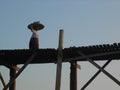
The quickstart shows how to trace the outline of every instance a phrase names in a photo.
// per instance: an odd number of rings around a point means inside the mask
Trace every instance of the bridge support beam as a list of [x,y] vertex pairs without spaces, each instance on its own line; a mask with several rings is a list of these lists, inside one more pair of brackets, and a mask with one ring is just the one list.
[[[10,81],[13,79],[16,74],[16,70],[12,68],[10,68]],[[16,90],[16,81],[15,79],[11,85],[10,84],[9,90]]]
[[[89,62],[97,68],[107,76],[117,84],[120,86],[120,81],[118,80],[105,70],[104,69],[104,68],[100,66],[92,60],[90,58],[86,58]],[[85,56],[85,54],[79,51],[77,52],[81,55],[79,56]]]
[[16,79],[28,65],[34,58],[37,54],[37,52],[33,54],[30,56],[30,57],[20,69],[17,73],[16,73],[15,69],[11,69],[10,67],[10,80],[8,84],[3,88],[3,90],[7,90],[9,87],[9,90],[15,90],[16,82],[15,84],[16,80],[15,82]]
[[77,61],[73,61],[69,63],[71,64],[70,68],[70,90],[77,90]]

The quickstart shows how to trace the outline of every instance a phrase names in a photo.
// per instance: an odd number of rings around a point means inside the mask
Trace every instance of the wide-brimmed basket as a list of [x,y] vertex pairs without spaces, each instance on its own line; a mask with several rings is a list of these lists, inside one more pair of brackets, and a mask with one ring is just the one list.
[[39,21],[37,22],[35,22],[28,25],[28,27],[31,31],[31,29],[38,30],[42,30],[44,27],[43,23],[42,25]]

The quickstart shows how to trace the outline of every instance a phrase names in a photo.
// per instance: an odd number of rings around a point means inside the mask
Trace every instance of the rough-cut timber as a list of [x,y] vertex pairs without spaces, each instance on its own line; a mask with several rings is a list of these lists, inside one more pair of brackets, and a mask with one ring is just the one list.
[[[44,63],[56,63],[57,59],[58,50],[57,49],[53,49],[49,48],[50,49],[45,49],[31,50],[27,49],[5,50],[0,50],[0,65],[9,64],[24,64],[26,61],[33,53],[38,52],[37,56],[34,59],[31,63],[31,64]],[[110,55],[98,56],[92,56],[91,59],[94,60],[105,60],[114,59],[112,60],[120,59],[120,43],[116,43],[112,44],[108,44],[98,45],[88,46],[76,47],[64,48],[63,51],[63,62],[67,62],[66,59],[68,60],[72,58],[80,57],[80,54],[79,56],[78,51],[80,51],[84,53],[84,54],[90,56],[88,55],[99,54],[103,53],[118,52],[116,53],[111,53]],[[77,61],[87,61],[83,58],[81,59],[77,59]]]

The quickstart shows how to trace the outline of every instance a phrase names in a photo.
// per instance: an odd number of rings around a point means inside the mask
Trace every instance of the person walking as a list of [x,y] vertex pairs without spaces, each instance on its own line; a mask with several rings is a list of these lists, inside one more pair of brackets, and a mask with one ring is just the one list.
[[31,30],[32,34],[29,44],[29,49],[39,49],[39,39],[38,30],[40,30],[44,28],[44,25],[39,22],[35,22],[30,24],[29,23],[28,28]]

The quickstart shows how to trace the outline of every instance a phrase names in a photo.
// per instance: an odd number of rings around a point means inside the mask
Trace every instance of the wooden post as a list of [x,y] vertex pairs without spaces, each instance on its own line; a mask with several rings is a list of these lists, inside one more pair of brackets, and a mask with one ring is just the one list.
[[77,61],[73,61],[69,63],[71,64],[70,71],[70,90],[77,90]]
[[58,52],[58,58],[57,65],[56,78],[56,83],[55,90],[60,90],[61,82],[61,77],[62,63],[62,54],[63,44],[64,34],[64,30],[60,30],[59,39]]
[[[16,70],[12,68],[10,68],[10,80],[12,80],[16,74]],[[11,85],[10,84],[9,90],[16,90],[16,80],[14,80]],[[15,66],[13,65],[12,65],[13,67]]]

